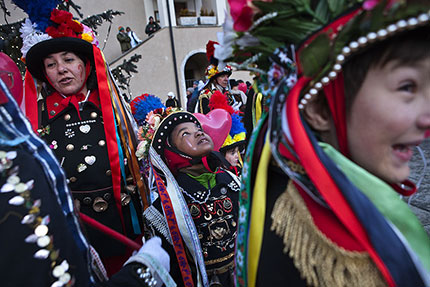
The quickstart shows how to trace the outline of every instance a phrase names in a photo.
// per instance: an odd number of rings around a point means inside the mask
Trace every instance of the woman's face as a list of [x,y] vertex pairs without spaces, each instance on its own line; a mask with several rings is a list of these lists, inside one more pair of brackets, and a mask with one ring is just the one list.
[[240,165],[239,158],[239,147],[237,146],[236,148],[230,149],[226,151],[225,156],[226,159],[231,165],[236,167]]
[[85,94],[86,92],[86,86],[81,90],[81,89],[84,85],[86,77],[85,63],[75,54],[71,52],[64,51],[64,52],[55,53],[51,54],[43,60],[44,67],[46,75],[55,90],[64,95],[70,95],[78,93],[80,90]]
[[172,132],[171,136],[172,144],[180,151],[190,156],[195,157],[200,157],[205,156],[213,150],[214,146],[211,137],[204,133],[202,129],[194,123],[189,122],[177,125]]
[[347,119],[347,129],[348,143],[351,159],[363,168],[389,183],[399,183],[408,178],[410,170],[408,164],[412,156],[414,147],[418,145],[424,140],[426,132],[430,129],[430,58],[415,63],[402,64],[397,61],[391,61],[382,67],[375,67],[370,69],[353,103]]

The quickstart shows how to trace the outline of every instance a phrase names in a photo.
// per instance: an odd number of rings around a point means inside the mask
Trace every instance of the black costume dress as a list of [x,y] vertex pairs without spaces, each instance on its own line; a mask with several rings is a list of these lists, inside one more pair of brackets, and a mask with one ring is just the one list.
[[[216,185],[208,189],[196,180],[184,173],[179,172],[175,177],[182,190],[185,199],[196,227],[198,234],[208,277],[210,283],[214,282],[218,282],[223,286],[234,286],[234,275],[235,243],[237,235],[237,224],[239,212],[238,207],[239,191],[240,187],[236,181],[227,171],[220,168],[216,174]],[[181,275],[172,244],[169,231],[163,215],[161,204],[158,198],[149,209],[144,212],[145,223],[154,235],[163,238],[163,248],[169,253],[171,260],[171,265],[170,270],[171,275],[179,286],[183,286]],[[190,256],[187,256],[191,267],[195,267]],[[192,269],[194,280],[197,280],[193,269]]]
[[[79,113],[72,103],[63,108],[61,102],[63,98],[57,93],[52,94],[44,101],[42,109],[42,124],[43,128],[40,134],[53,151],[64,170],[76,204],[81,212],[116,231],[126,235],[132,239],[136,239],[139,235],[133,227],[131,212],[135,213],[135,222],[141,229],[142,223],[142,209],[139,195],[130,181],[127,186],[122,182],[121,193],[121,207],[124,220],[124,227],[121,221],[119,210],[114,197],[112,185],[112,174],[109,160],[103,119],[98,100],[97,93],[93,92],[85,103],[81,107]],[[99,253],[110,273],[115,272],[131,254],[124,245],[93,228],[87,227],[86,232],[91,243]],[[112,272],[109,267],[110,262],[105,259],[118,256],[123,257],[122,263],[118,263]],[[127,161],[124,159],[124,166],[127,170]],[[133,203],[134,211],[129,209]]]

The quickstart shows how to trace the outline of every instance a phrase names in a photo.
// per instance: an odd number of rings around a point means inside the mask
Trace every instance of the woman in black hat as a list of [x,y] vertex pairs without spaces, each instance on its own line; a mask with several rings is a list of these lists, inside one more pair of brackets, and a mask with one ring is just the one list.
[[174,284],[168,276],[169,256],[161,247],[161,238],[150,239],[134,256],[130,257],[118,273],[108,279],[97,254],[88,242],[84,234],[73,204],[72,196],[66,182],[65,175],[50,149],[31,129],[31,125],[19,109],[22,92],[21,75],[15,63],[6,54],[0,53],[0,145],[0,231],[2,235],[0,251],[3,256],[1,260],[2,286],[153,286],[160,286],[163,281],[168,287]]
[[[139,240],[142,235],[142,204],[139,192],[143,188],[136,159],[133,156],[135,143],[133,122],[129,120],[130,115],[112,80],[100,51],[97,47],[84,39],[94,40],[90,33],[76,27],[78,23],[71,20],[57,21],[61,23],[58,27],[51,26],[47,29],[54,38],[40,42],[30,48],[26,55],[27,67],[32,76],[43,83],[42,100],[37,104],[32,100],[29,86],[31,81],[26,80],[26,101],[27,113],[33,110],[33,117],[29,116],[33,126],[52,149],[65,172],[69,186],[72,191],[76,207],[81,212],[110,228],[134,240]],[[122,244],[89,226],[85,228],[91,243],[100,254],[109,274],[116,273],[132,251]],[[67,12],[57,10],[50,19],[69,19],[65,16]],[[72,27],[66,38],[60,29],[62,24]]]

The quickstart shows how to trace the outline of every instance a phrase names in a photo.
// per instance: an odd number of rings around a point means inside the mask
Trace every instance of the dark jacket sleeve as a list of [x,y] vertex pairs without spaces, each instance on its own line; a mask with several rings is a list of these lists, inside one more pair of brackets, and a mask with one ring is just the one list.
[[150,28],[150,24],[147,24],[147,25],[145,29],[145,33],[149,35],[151,33]]
[[117,36],[118,41],[123,42],[129,42],[132,40],[128,37],[129,36],[123,33],[118,33]]
[[205,114],[209,113],[210,110],[209,105],[209,99],[205,97],[199,99],[199,112]]

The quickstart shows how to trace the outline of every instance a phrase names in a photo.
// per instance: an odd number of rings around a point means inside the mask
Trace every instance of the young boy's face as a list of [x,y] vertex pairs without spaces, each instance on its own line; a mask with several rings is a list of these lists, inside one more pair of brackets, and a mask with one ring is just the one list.
[[414,146],[418,145],[424,140],[426,131],[430,130],[430,57],[417,62],[409,64],[402,64],[397,61],[391,61],[382,67],[374,67],[369,70],[361,87],[353,103],[347,119],[348,143],[351,159],[369,172],[390,183],[399,183],[408,178],[410,172],[408,163],[412,156]]
[[188,122],[177,125],[173,130],[171,136],[172,144],[180,151],[190,156],[195,157],[201,157],[206,155],[213,151],[214,146],[211,137],[204,133],[200,127],[193,123]]
[[226,160],[233,166],[239,166],[239,147],[237,146],[236,148],[230,149],[226,151],[225,156]]

